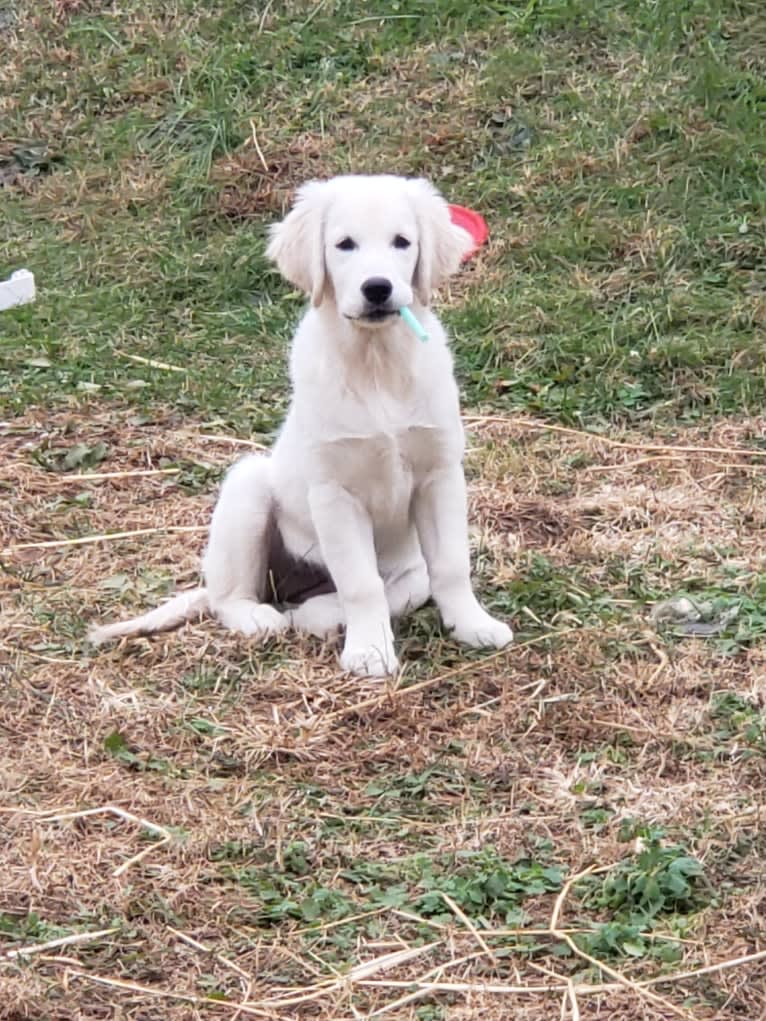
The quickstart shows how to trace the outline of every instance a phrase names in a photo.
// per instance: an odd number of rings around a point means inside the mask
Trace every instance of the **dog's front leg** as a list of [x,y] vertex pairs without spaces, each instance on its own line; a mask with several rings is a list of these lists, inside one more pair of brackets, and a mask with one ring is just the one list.
[[341,664],[344,669],[360,676],[383,676],[394,672],[398,666],[394,648],[390,617],[383,581],[379,573],[370,516],[352,494],[335,482],[315,484],[309,491],[310,510],[324,561],[335,585],[344,612],[346,632]]
[[512,641],[513,635],[508,625],[494,618],[483,609],[473,593],[470,577],[470,556],[468,542],[467,505],[465,482],[461,464],[456,464],[432,473],[420,484],[415,495],[415,520],[419,538],[430,576],[431,592],[445,624],[457,640],[474,647],[503,647]]

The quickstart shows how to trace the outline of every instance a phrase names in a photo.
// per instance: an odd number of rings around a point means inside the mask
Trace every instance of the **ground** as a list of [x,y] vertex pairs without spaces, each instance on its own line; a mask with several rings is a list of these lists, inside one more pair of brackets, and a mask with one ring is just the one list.
[[[365,1018],[437,1021],[474,1018],[755,1020],[766,1002],[764,755],[766,751],[766,417],[766,312],[764,143],[766,19],[757,1],[350,2],[199,3],[1,2],[0,279],[24,264],[38,276],[39,300],[0,318],[0,679],[0,1018]],[[428,607],[397,628],[404,673],[386,684],[341,675],[335,646],[288,637],[261,647],[206,621],[95,653],[84,640],[88,623],[131,614],[194,582],[218,481],[235,456],[269,442],[286,403],[285,350],[302,302],[264,261],[264,234],[302,179],[355,169],[426,174],[454,201],[483,211],[491,241],[438,299],[452,336],[465,413],[475,575],[484,600],[517,630],[513,647],[489,656],[455,646]]]

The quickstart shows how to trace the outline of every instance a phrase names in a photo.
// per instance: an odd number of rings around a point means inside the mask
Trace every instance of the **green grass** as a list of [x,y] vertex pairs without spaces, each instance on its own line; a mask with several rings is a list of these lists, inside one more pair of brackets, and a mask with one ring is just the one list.
[[[759,407],[766,396],[763,276],[766,87],[762,75],[763,19],[756,1],[484,3],[289,3],[259,32],[255,14],[238,3],[180,4],[170,14],[133,2],[114,10],[83,7],[58,20],[18,7],[19,53],[40,54],[54,42],[59,72],[42,88],[34,59],[14,64],[17,86],[9,96],[4,152],[31,142],[47,146],[55,161],[29,168],[29,190],[11,185],[3,194],[0,269],[26,264],[36,272],[41,292],[38,304],[3,316],[1,399],[7,414],[39,401],[126,400],[145,408],[169,401],[181,411],[257,433],[273,430],[284,406],[284,349],[301,304],[263,260],[263,230],[302,175],[378,167],[432,176],[450,198],[477,206],[487,217],[495,245],[458,307],[448,310],[466,399],[592,425],[653,419],[682,421]],[[238,223],[221,213],[213,165],[248,141],[254,120],[280,201]],[[295,168],[282,158],[296,136],[308,133],[319,139],[319,165]],[[181,374],[138,365],[126,353],[180,365]]]

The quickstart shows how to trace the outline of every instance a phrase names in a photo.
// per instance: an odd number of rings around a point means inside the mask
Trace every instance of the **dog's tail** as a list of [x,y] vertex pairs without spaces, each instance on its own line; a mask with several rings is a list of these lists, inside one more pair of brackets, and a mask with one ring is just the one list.
[[200,617],[209,613],[209,603],[206,588],[198,588],[180,594],[141,616],[128,620],[111,624],[92,627],[88,633],[88,640],[95,647],[115,639],[127,636],[151,633],[170,629],[196,617]]

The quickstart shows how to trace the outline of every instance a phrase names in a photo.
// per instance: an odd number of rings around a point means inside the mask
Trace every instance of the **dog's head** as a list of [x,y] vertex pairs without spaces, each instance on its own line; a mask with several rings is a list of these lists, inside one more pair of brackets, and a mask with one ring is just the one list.
[[386,175],[364,176],[349,175],[323,182],[311,181],[300,188],[293,208],[282,222],[272,227],[267,253],[287,279],[310,295],[314,306],[333,299],[342,316],[367,329],[377,326],[417,299],[427,306],[433,290],[457,270],[462,257],[472,246],[469,235],[451,222],[447,203],[427,181]]

